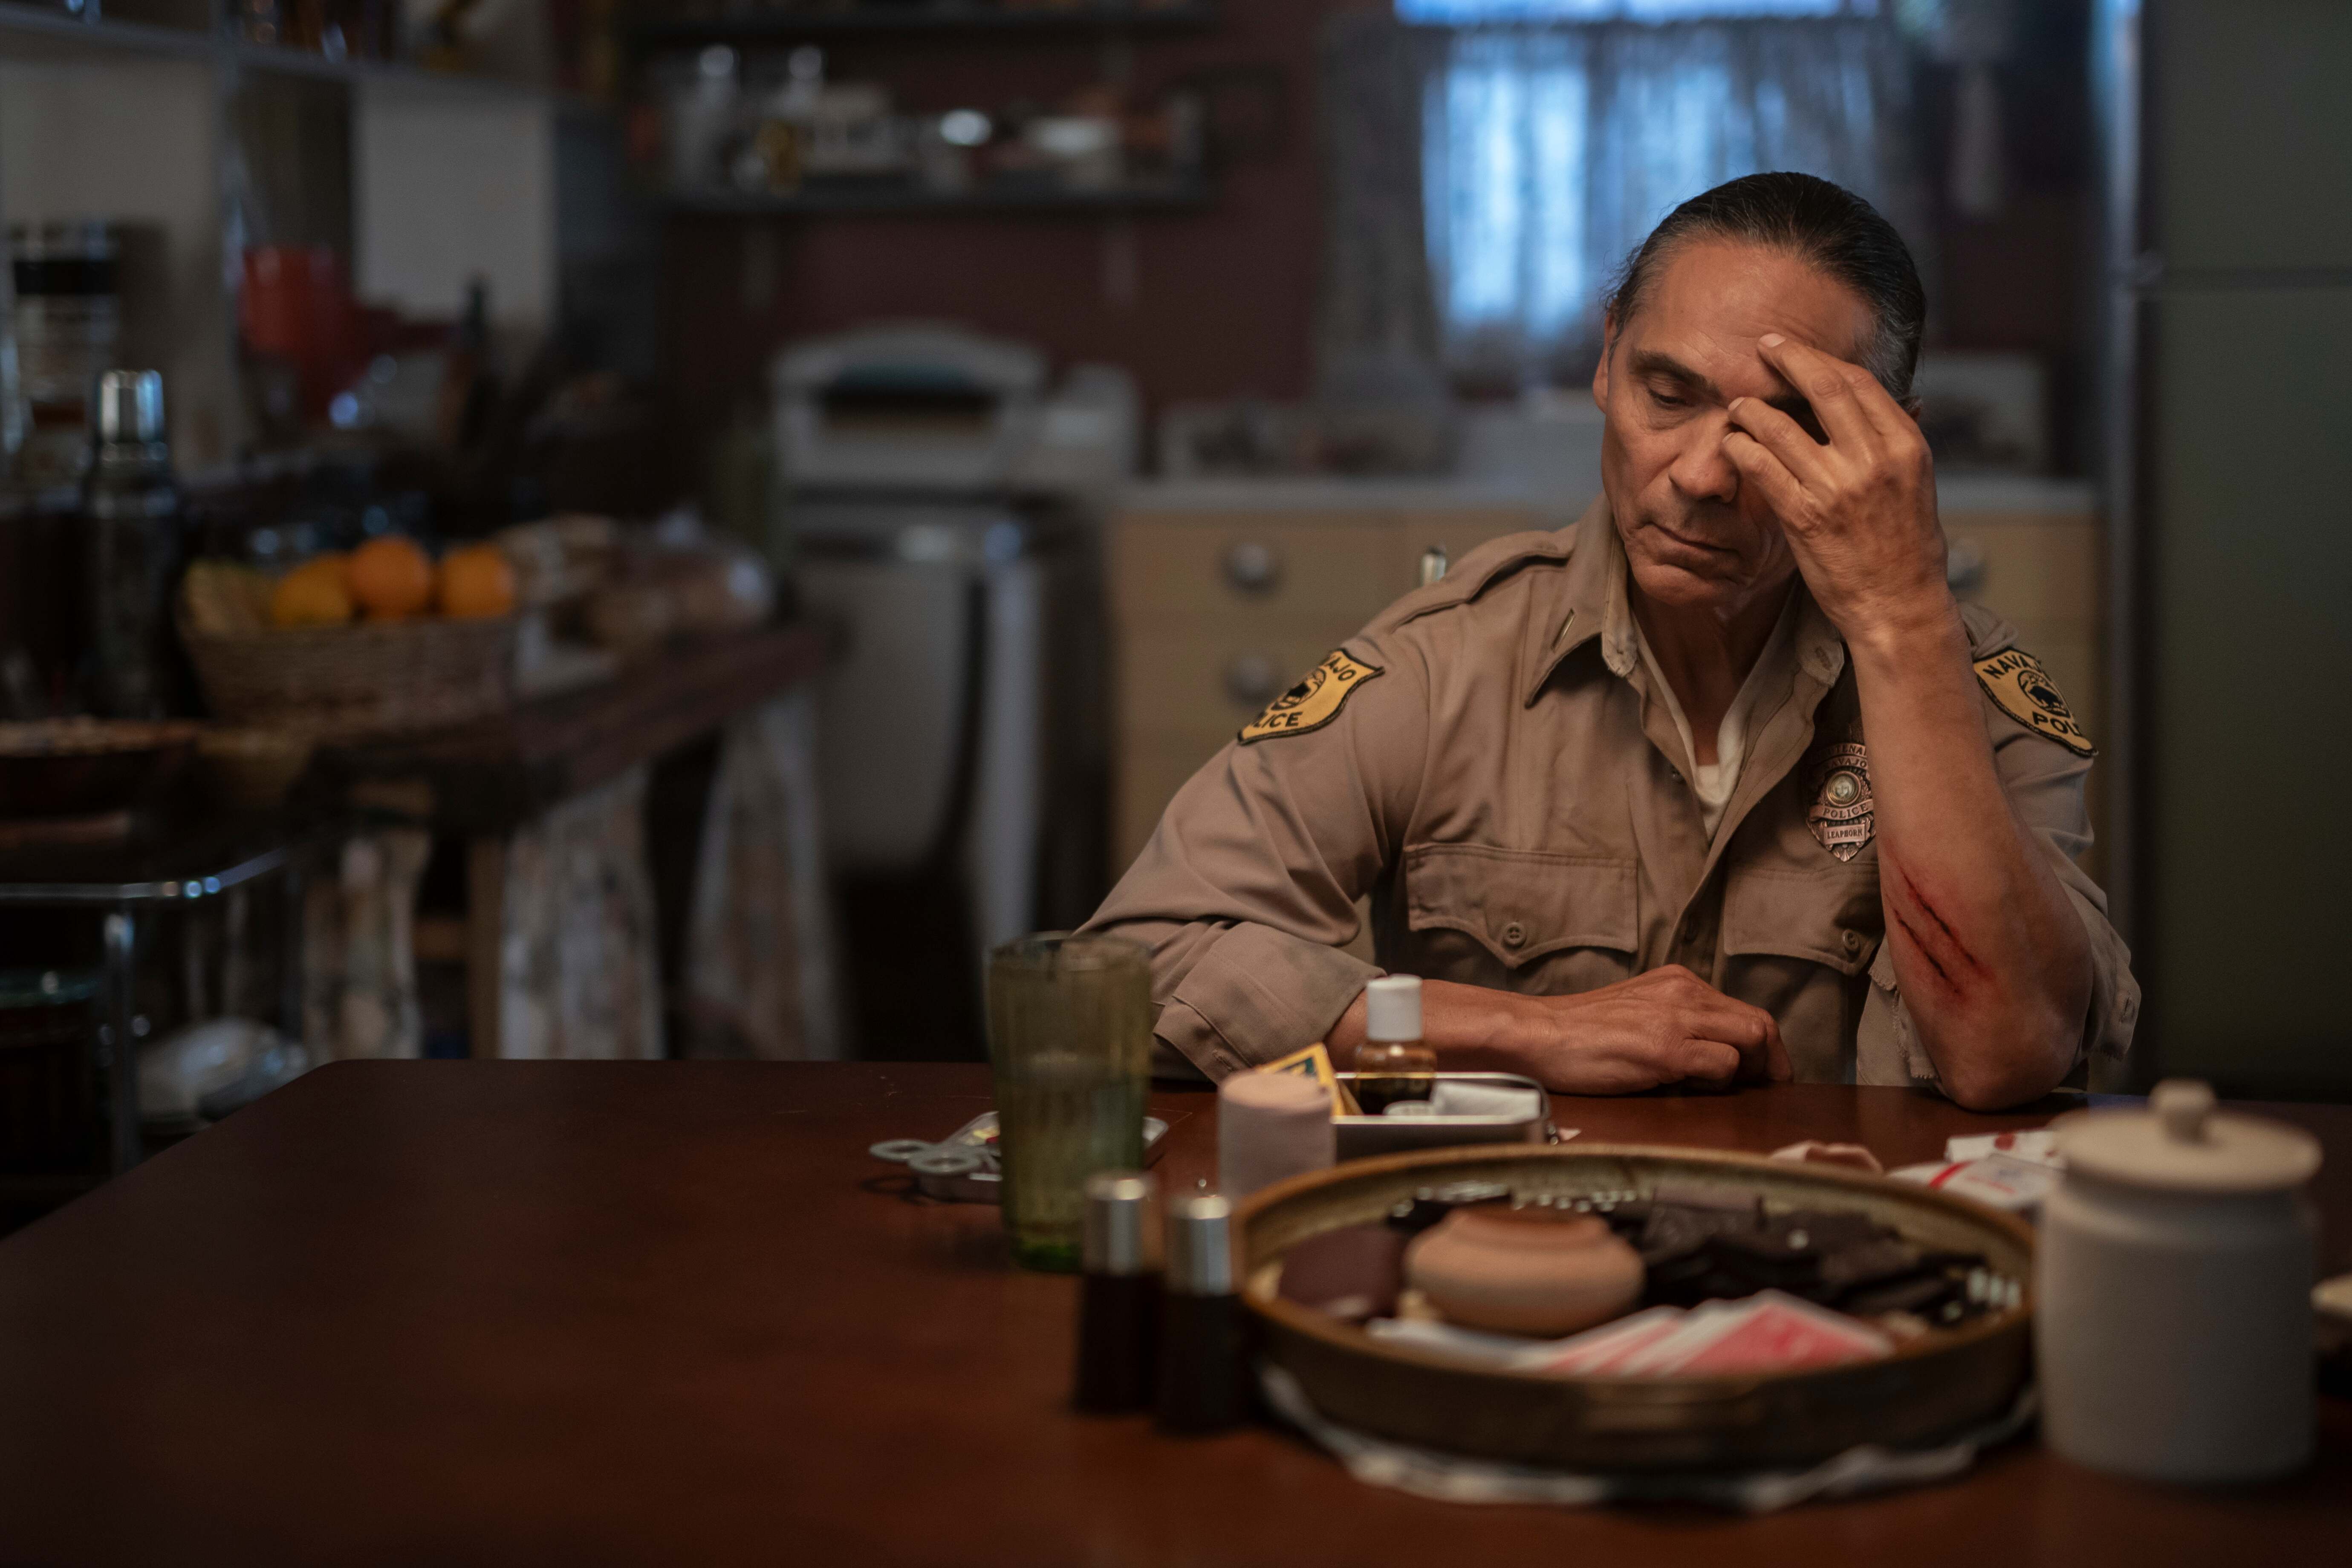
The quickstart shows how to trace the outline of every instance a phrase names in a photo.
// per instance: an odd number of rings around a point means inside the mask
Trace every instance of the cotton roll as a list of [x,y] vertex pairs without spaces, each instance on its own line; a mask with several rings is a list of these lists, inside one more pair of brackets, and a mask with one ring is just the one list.
[[1219,1089],[1219,1186],[1223,1194],[1236,1202],[1259,1189],[1298,1174],[1331,1166],[1337,1155],[1329,1092],[1311,1079],[1297,1074],[1244,1071],[1225,1078]]

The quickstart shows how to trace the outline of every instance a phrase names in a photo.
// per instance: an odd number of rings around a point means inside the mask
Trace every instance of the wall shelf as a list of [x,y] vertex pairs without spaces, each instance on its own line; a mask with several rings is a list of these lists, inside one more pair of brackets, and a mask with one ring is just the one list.
[[41,63],[69,63],[145,58],[204,59],[214,57],[218,47],[208,33],[133,21],[89,22],[53,7],[0,0],[0,59]]
[[254,44],[194,29],[122,20],[86,21],[58,9],[9,0],[0,0],[0,60],[43,64],[98,64],[163,59],[193,61],[348,83],[365,83],[418,94],[450,94],[579,104],[545,88],[485,76],[436,71],[407,64],[353,58],[336,59],[313,51]]
[[1118,5],[1016,9],[981,5],[869,5],[863,10],[806,13],[777,12],[705,19],[669,19],[637,23],[628,30],[628,38],[639,52],[718,42],[776,44],[809,39],[862,36],[941,34],[1034,36],[1046,33],[1143,31],[1177,32],[1207,29],[1218,20],[1217,6],[1197,0],[1154,6]]
[[856,214],[1087,215],[1187,210],[1207,206],[1214,197],[1214,188],[1204,181],[1132,185],[1111,191],[983,188],[961,192],[886,190],[806,191],[788,195],[743,195],[717,191],[667,194],[659,199],[674,212],[711,216],[761,216]]
[[608,111],[583,128],[584,100],[532,83],[248,43],[218,25],[223,0],[105,0],[111,16],[94,21],[24,0],[0,0],[0,212],[9,223],[97,216],[120,226],[140,258],[136,308],[126,305],[123,352],[164,373],[175,463],[193,472],[226,463],[253,436],[253,406],[237,348],[238,247],[266,244],[331,247],[362,300],[422,319],[455,318],[472,278],[487,277],[499,329],[536,334],[558,318],[569,239],[556,201],[561,150],[613,123]]

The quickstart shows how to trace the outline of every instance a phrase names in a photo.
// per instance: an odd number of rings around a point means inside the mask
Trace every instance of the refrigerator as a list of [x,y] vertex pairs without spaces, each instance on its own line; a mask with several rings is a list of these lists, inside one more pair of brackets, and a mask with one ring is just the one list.
[[2352,6],[2340,0],[2098,0],[2095,59],[2105,146],[2104,392],[2113,676],[2120,725],[2109,747],[2117,844],[2112,890],[2147,993],[2133,1077],[2200,1076],[2227,1094],[2352,1100],[2352,1016],[2337,989],[2352,921]]

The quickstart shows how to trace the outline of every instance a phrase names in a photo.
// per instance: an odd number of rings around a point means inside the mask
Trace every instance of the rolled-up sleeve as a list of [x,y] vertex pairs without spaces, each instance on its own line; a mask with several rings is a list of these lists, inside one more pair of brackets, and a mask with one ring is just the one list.
[[1177,793],[1147,846],[1085,929],[1123,935],[1150,949],[1159,1068],[1181,1071],[1187,1062],[1213,1079],[1284,1056],[1322,1037],[1379,970],[1341,950],[1358,931],[1358,903],[1392,863],[1425,767],[1428,670],[1409,640],[1365,637],[1343,644],[1345,653],[1381,672],[1358,683],[1328,722],[1308,731],[1228,744]]

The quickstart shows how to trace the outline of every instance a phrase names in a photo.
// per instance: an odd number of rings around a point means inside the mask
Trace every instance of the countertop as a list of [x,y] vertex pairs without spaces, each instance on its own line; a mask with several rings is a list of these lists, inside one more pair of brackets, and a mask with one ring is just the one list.
[[[1113,510],[1152,513],[1363,512],[1526,510],[1568,521],[1580,514],[1596,490],[1591,486],[1553,490],[1524,479],[1435,476],[1379,479],[1325,476],[1139,480],[1118,491]],[[1938,507],[1948,514],[2013,513],[2036,517],[2081,515],[2096,511],[2095,491],[2089,481],[1993,473],[1958,473],[1938,477]]]

